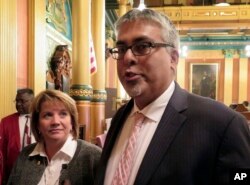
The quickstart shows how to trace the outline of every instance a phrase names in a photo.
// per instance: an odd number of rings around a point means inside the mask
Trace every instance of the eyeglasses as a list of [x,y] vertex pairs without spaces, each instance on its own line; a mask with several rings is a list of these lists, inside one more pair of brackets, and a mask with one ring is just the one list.
[[132,53],[136,56],[140,56],[147,55],[151,53],[152,48],[161,47],[170,47],[174,48],[174,46],[172,44],[168,43],[163,43],[145,42],[141,42],[133,44],[130,46],[124,46],[124,45],[109,49],[109,51],[114,59],[119,60],[123,58],[128,49],[131,49]]

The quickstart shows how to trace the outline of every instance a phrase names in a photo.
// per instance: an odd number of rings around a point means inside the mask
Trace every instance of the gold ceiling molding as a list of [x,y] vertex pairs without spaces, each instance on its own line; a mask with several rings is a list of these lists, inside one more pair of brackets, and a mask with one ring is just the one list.
[[250,5],[234,5],[225,7],[215,6],[194,6],[172,7],[160,7],[152,8],[167,15],[172,21],[177,22],[188,22],[193,21],[191,22],[200,21],[223,21],[227,20],[228,21],[243,21],[250,20]]
[[182,45],[193,46],[239,46],[250,45],[250,42],[249,41],[243,42],[231,42],[219,41],[203,42],[187,42],[183,41],[182,44]]

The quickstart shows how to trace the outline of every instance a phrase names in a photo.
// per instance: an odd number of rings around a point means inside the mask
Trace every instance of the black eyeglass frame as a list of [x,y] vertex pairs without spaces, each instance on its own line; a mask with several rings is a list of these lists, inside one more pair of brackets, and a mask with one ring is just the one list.
[[[151,53],[151,49],[153,48],[160,47],[169,47],[176,48],[172,45],[174,44],[167,43],[163,43],[149,42],[138,42],[140,43],[135,43],[129,46],[124,46],[120,48],[124,50],[119,54],[118,49],[120,47],[110,48],[109,51],[113,59],[119,60],[123,58],[126,53],[128,49],[132,49],[131,50],[134,56],[143,56],[147,55]],[[136,51],[136,47],[141,46],[147,46],[144,44],[148,44],[146,49],[144,53],[139,53],[141,52]]]

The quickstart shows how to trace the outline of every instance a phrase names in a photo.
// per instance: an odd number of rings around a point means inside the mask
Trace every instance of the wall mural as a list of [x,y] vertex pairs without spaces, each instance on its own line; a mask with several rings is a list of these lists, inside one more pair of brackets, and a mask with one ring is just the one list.
[[72,18],[71,10],[72,10],[71,6],[71,1],[67,0],[46,0],[46,21],[49,25],[62,34],[70,40],[72,40],[72,21],[71,16]]

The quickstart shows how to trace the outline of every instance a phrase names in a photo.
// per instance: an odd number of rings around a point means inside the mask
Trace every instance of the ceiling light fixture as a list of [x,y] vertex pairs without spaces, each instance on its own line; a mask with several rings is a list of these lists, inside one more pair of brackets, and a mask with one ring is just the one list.
[[214,5],[216,6],[230,6],[230,4],[225,2],[220,2],[216,4]]
[[248,57],[250,57],[250,45],[248,45],[245,47],[246,55]]
[[188,53],[188,46],[184,45],[183,47],[182,45],[181,51],[180,51],[183,57],[186,57]]
[[141,10],[145,9],[146,7],[144,3],[144,0],[140,0],[140,5],[139,3],[138,9]]

